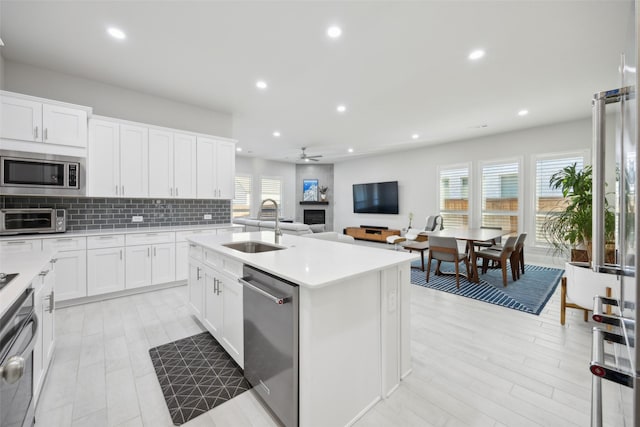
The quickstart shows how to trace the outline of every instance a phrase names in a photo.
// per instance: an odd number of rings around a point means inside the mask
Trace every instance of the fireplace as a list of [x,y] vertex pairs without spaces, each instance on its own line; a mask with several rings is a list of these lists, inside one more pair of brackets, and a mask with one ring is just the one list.
[[325,210],[319,209],[320,210],[312,209],[305,209],[303,212],[303,220],[304,224],[310,225],[317,224],[325,224]]

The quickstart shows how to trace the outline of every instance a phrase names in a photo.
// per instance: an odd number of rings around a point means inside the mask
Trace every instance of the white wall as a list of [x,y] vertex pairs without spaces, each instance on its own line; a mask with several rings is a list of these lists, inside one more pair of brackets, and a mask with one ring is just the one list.
[[279,162],[257,158],[241,156],[236,156],[236,174],[247,174],[253,177],[252,183],[253,189],[251,208],[251,217],[256,216],[261,202],[260,195],[261,190],[260,185],[260,181],[261,177],[278,177],[282,179],[283,183],[283,207],[282,212],[284,217],[289,218],[294,218],[296,213],[296,187],[295,183],[296,173],[296,165],[292,163]]
[[225,137],[232,137],[232,115],[194,106],[99,82],[28,65],[4,60],[4,89],[10,91],[93,107],[94,113],[101,115],[208,134]]
[[[477,175],[480,162],[504,159],[518,159],[522,161],[523,193],[521,231],[532,232],[534,204],[534,184],[531,178],[534,172],[532,163],[535,154],[554,153],[570,151],[591,150],[591,119],[584,119],[560,124],[428,147],[414,150],[363,158],[334,164],[334,177],[334,230],[341,230],[346,226],[378,225],[396,229],[407,228],[409,211],[414,213],[413,227],[424,228],[426,216],[438,213],[438,167],[462,163],[471,164],[471,188],[480,190]],[[399,182],[399,215],[353,214],[352,184],[395,180]],[[479,226],[480,201],[472,200],[472,226]]]
[[4,79],[5,73],[5,63],[4,59],[2,55],[2,48],[0,48],[0,90],[6,89],[5,88],[5,77]]

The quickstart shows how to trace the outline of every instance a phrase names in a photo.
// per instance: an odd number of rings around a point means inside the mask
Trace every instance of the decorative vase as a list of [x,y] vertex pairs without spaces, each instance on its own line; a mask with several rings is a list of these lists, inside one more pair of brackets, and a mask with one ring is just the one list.
[[326,193],[320,193],[320,200],[322,201],[326,201]]

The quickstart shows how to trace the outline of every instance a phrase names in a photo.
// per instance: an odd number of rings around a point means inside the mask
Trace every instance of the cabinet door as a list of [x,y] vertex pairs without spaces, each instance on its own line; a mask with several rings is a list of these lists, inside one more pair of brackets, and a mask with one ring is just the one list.
[[144,246],[133,246],[125,248],[126,257],[125,268],[126,273],[125,278],[126,288],[129,289],[147,286],[151,285],[151,264],[152,248],[149,244]]
[[64,251],[60,252],[56,255],[57,261],[55,264],[56,276],[55,287],[54,285],[56,301],[62,301],[87,296],[87,252],[84,250],[77,250],[73,251]]
[[87,251],[87,291],[88,296],[96,295],[123,290],[125,289],[125,273],[124,248],[107,248],[103,249],[93,249]]
[[149,196],[156,197],[170,197],[174,196],[174,162],[173,133],[154,129],[150,129],[149,132]]
[[243,330],[244,326],[243,319],[243,286],[235,279],[224,275],[219,277],[222,281],[223,291],[221,296],[223,297],[223,339],[226,349],[241,367],[243,367]]
[[89,126],[89,134],[87,179],[88,183],[87,194],[89,196],[111,197],[119,196],[121,191],[120,184],[120,129],[117,123],[91,119]]
[[189,294],[189,305],[197,318],[202,321],[204,302],[203,298],[204,282],[204,270],[200,264],[190,259],[189,268],[189,278],[188,282]]
[[196,137],[192,135],[180,134],[175,133],[174,138],[174,196],[181,198],[196,198],[196,184],[197,180],[196,165]]
[[222,285],[217,278],[218,274],[215,270],[205,267],[204,272],[205,285],[204,294],[205,307],[204,308],[204,325],[219,342],[222,338],[223,312],[223,299],[221,294],[223,293]]
[[175,243],[165,243],[152,246],[152,266],[151,283],[154,284],[168,283],[176,281],[176,258]]
[[87,112],[83,110],[79,110],[50,104],[43,104],[42,116],[43,128],[43,141],[47,143],[80,147],[87,147]]
[[40,252],[42,247],[42,239],[26,239],[24,240],[16,240],[0,241],[0,254],[17,253],[31,253]]
[[189,242],[177,242],[176,245],[175,270],[176,277],[175,281],[182,281],[188,279],[189,271]]
[[199,137],[197,139],[197,198],[216,198],[217,189],[215,179],[214,159],[216,146],[216,141],[211,139]]
[[120,175],[121,195],[128,197],[148,197],[148,129],[144,127],[125,125],[120,125]]
[[217,147],[215,165],[216,173],[217,189],[218,189],[216,197],[222,199],[233,199],[235,191],[234,183],[235,167],[235,144],[231,142],[218,142]]
[[26,141],[42,141],[42,103],[5,96],[0,96],[0,123],[3,123],[0,127],[0,136],[3,138],[14,139]]

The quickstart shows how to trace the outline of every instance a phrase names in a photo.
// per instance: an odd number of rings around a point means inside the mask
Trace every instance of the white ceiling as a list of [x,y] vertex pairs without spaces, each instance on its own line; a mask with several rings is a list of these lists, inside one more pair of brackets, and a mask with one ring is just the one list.
[[[272,159],[294,159],[300,146],[308,146],[308,154],[325,154],[324,160],[336,161],[360,154],[395,150],[486,135],[590,116],[590,99],[594,92],[619,86],[617,69],[633,1],[365,1],[333,2],[291,1],[199,1],[130,1],[122,2],[1,0],[0,35],[6,46],[1,49],[5,58],[233,114],[234,134],[246,153]],[[126,32],[128,39],[119,43],[105,33],[107,26],[117,26]],[[326,37],[326,28],[334,23],[343,28],[343,36],[335,41]],[[486,49],[486,57],[474,63],[466,56],[476,48]],[[270,85],[266,91],[256,90],[255,81],[262,78]],[[349,110],[344,114],[336,113],[336,105],[343,102]],[[521,108],[531,111],[526,117],[516,115]],[[277,139],[271,135],[275,129],[283,134]],[[346,154],[347,147],[354,147],[354,154]]]

